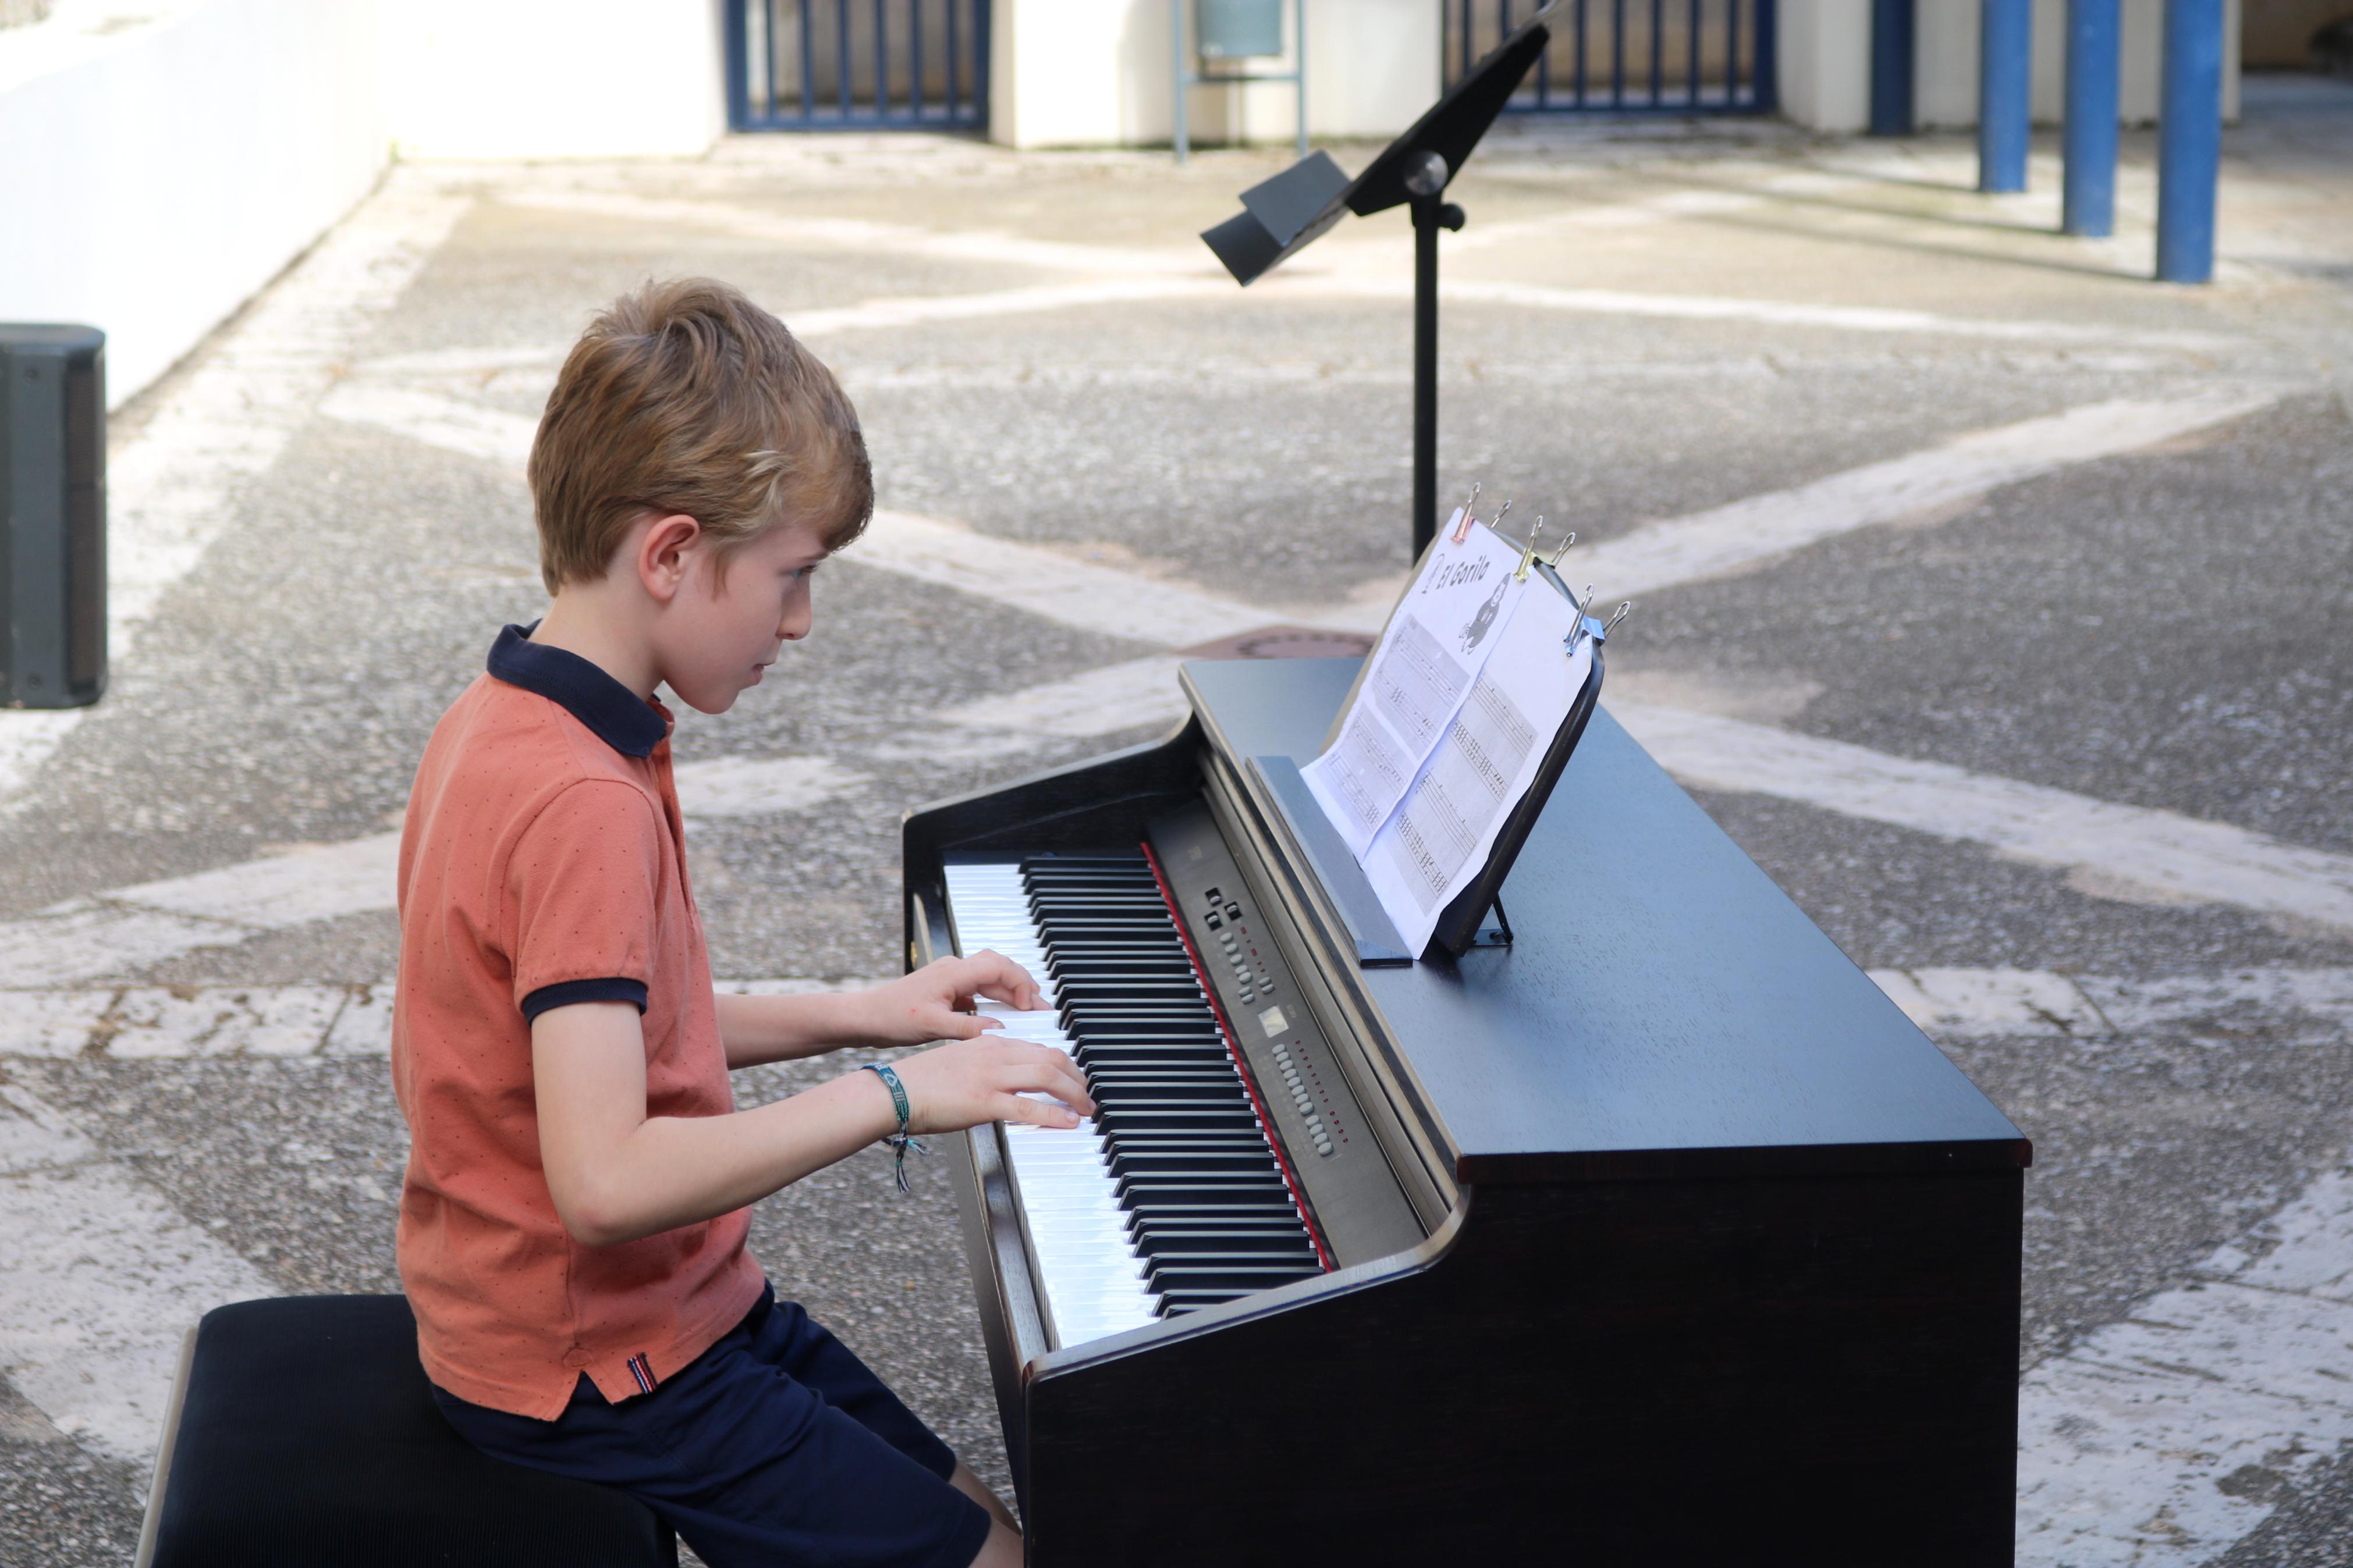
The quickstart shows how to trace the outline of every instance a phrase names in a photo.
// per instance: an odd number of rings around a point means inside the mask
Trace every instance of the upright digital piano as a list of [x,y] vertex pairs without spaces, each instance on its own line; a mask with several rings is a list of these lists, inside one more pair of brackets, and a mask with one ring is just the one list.
[[2005,1564],[2011,1561],[2024,1137],[1615,723],[1596,711],[1502,888],[1509,942],[1405,964],[1369,965],[1261,763],[1314,756],[1352,682],[1356,660],[1194,662],[1181,671],[1193,717],[1168,739],[910,813],[902,830],[909,963],[996,947],[1032,968],[1056,1011],[1027,1031],[1079,1057],[1099,1113],[1077,1131],[990,1125],[950,1140],[969,1263],[1033,1565],[1430,1563],[1493,1555],[1559,1563]]

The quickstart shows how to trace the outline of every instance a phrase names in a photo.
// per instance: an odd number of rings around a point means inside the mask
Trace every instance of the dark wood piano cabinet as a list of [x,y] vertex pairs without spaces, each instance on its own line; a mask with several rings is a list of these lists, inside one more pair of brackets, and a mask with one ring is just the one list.
[[1276,911],[1286,956],[1360,1100],[1380,1101],[1383,1152],[1430,1215],[1419,1247],[1101,1341],[1049,1348],[994,1129],[955,1140],[967,1247],[1034,1564],[1405,1563],[1502,1551],[1551,1563],[2006,1563],[2011,1560],[2023,1137],[1614,723],[1598,714],[1504,887],[1514,945],[1401,969],[1360,969],[1243,762],[1253,755],[1312,755],[1350,680],[1352,660],[1187,665],[1195,719],[1167,741],[911,814],[904,829],[910,961],[948,949],[943,858],[1133,844],[1173,808],[1205,799],[1260,903]]

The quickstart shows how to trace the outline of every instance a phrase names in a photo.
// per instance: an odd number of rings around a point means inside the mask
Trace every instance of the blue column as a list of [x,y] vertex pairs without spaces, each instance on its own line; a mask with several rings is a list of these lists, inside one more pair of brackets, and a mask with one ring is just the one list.
[[2203,283],[2212,279],[2220,143],[2224,0],[2168,0],[2165,7],[2159,133],[2157,279],[2163,281]]
[[728,0],[724,9],[723,65],[729,129],[742,132],[749,127],[750,110],[746,0]]
[[2031,0],[1982,0],[1978,144],[1980,162],[1978,190],[1992,193],[2025,191],[2031,124]]
[[1911,135],[1915,128],[1914,82],[1915,53],[1916,0],[1873,0],[1872,15],[1870,133],[1876,136]]
[[2104,237],[2113,233],[2115,177],[2118,142],[2120,46],[2120,0],[2067,0],[2063,215],[2063,234]]

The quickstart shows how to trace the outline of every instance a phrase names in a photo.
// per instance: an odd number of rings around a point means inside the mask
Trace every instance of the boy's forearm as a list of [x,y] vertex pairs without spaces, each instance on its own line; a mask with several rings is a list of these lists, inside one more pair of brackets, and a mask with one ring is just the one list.
[[615,1245],[733,1212],[856,1152],[896,1129],[896,1116],[887,1090],[873,1074],[859,1071],[780,1101],[723,1117],[648,1119],[613,1146],[575,1213],[564,1215],[576,1238],[594,1246]]
[[866,1043],[852,993],[830,992],[785,995],[752,996],[720,994],[714,998],[722,1040],[730,1068],[809,1057],[846,1046]]

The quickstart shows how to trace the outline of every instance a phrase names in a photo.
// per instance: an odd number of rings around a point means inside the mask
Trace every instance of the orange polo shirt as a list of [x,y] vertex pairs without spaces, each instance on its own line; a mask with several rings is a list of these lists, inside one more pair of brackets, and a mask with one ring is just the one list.
[[733,1109],[702,929],[688,879],[669,747],[670,715],[574,654],[528,642],[524,629],[507,626],[491,650],[489,666],[439,721],[424,754],[407,807],[398,871],[401,946],[391,1051],[396,1089],[413,1136],[396,1232],[400,1274],[417,1321],[420,1357],[431,1381],[471,1404],[546,1420],[560,1415],[584,1372],[611,1402],[650,1390],[735,1326],[758,1299],[765,1279],[744,1247],[748,1210],[608,1247],[575,1242],[558,1218],[542,1167],[533,1079],[531,1019],[551,1007],[594,1000],[628,1000],[642,1011],[649,1117],[718,1116]]

